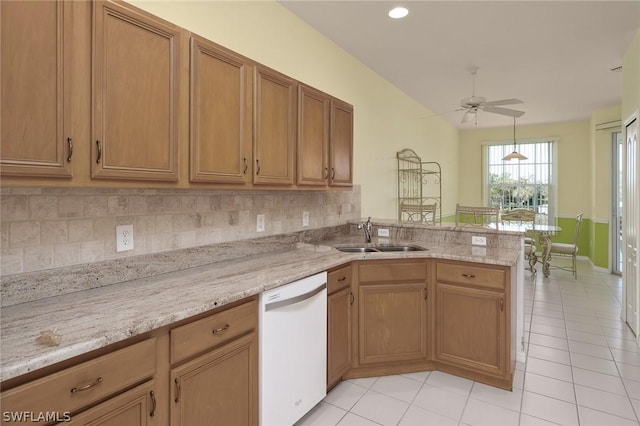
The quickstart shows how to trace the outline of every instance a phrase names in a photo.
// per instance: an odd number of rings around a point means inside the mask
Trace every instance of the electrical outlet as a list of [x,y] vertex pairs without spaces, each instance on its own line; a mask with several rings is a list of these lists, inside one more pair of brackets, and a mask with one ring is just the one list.
[[486,237],[482,236],[472,236],[472,245],[486,246]]
[[265,215],[263,214],[259,214],[257,215],[256,230],[258,232],[264,232],[265,230]]
[[307,211],[303,211],[302,220],[302,226],[304,227],[308,227],[309,225],[309,212]]
[[118,252],[129,251],[134,249],[134,242],[133,225],[121,225],[116,227],[116,251]]
[[387,228],[378,228],[378,236],[381,237],[389,237],[389,229]]

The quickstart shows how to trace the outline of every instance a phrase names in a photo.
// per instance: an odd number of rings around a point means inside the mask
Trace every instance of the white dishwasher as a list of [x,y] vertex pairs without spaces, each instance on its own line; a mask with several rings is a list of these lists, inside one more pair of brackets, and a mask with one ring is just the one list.
[[259,348],[260,406],[260,426],[291,426],[326,396],[327,288],[327,273],[323,272],[262,293],[260,297],[259,326]]

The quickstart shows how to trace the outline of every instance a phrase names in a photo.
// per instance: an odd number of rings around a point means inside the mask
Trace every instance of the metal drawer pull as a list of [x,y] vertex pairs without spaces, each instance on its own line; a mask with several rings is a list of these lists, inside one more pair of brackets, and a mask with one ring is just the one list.
[[67,138],[68,149],[68,153],[67,162],[71,162],[72,157],[73,153],[73,145],[71,137]]
[[337,281],[340,282],[344,281],[346,280],[346,276],[344,276],[340,278],[339,277]]
[[89,384],[81,387],[75,387],[70,390],[72,394],[88,390],[98,385],[103,382],[103,377],[98,377],[95,382]]
[[96,163],[98,163],[98,165],[101,161],[102,153],[102,146],[100,141],[98,140],[96,141],[97,147],[97,156]]
[[230,325],[228,324],[224,324],[226,325],[220,328],[212,330],[212,334],[216,334],[217,333],[222,332],[230,328]]
[[471,274],[463,273],[462,276],[468,278],[474,278],[477,277],[473,274]]
[[179,402],[180,395],[181,391],[179,380],[178,378],[175,379],[176,391],[176,396],[174,401],[177,403]]
[[157,405],[154,391],[150,391],[150,395],[152,403],[152,409],[150,413],[150,417],[154,417]]

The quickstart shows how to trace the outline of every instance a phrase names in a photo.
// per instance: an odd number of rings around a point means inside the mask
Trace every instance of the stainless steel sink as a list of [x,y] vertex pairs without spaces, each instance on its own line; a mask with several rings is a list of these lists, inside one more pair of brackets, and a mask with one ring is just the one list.
[[375,247],[377,250],[383,252],[397,252],[418,251],[424,251],[429,250],[422,247],[411,245],[380,245]]
[[348,246],[344,247],[334,247],[338,250],[344,252],[358,253],[371,252],[378,252],[380,251],[375,248],[371,247],[355,246]]
[[338,250],[344,252],[358,253],[373,252],[397,252],[420,251],[424,251],[429,250],[422,247],[413,245],[378,245],[376,246],[340,246],[334,247]]

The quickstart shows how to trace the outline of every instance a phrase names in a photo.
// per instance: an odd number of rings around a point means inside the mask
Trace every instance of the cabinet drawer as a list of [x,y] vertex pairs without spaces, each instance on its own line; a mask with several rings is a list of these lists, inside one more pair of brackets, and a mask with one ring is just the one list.
[[175,363],[214,347],[241,335],[257,327],[258,317],[258,310],[257,301],[253,300],[233,308],[223,311],[174,329],[170,331],[171,341],[171,362]]
[[505,280],[506,274],[504,269],[482,267],[463,263],[455,264],[438,262],[436,265],[436,278],[438,282],[448,282],[467,285],[473,285],[502,290],[505,288]]
[[327,292],[329,295],[342,289],[350,286],[352,282],[352,269],[351,265],[332,271],[328,272]]
[[155,372],[156,339],[149,339],[128,347],[69,368],[2,393],[1,402],[3,411],[18,412],[28,411],[38,413],[47,411],[60,413],[77,411],[82,408],[153,376]]
[[358,282],[377,282],[417,280],[422,281],[426,280],[426,261],[401,262],[396,261],[392,262],[363,262],[358,265]]

